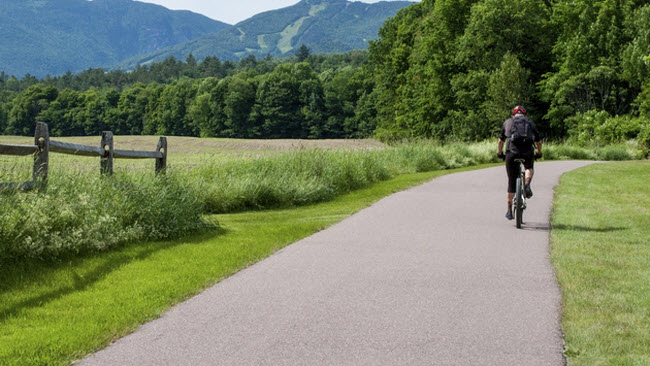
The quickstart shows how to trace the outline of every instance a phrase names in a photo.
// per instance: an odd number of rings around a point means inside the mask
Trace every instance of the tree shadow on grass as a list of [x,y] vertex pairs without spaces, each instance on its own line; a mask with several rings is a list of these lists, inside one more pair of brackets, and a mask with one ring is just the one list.
[[[0,295],[5,292],[15,290],[25,289],[36,283],[53,283],[52,278],[57,276],[66,277],[66,285],[43,292],[39,287],[36,295],[12,304],[4,301],[0,304],[0,322],[27,309],[39,307],[73,293],[82,291],[104,278],[114,271],[125,265],[144,260],[156,253],[184,244],[199,244],[211,238],[225,234],[226,230],[219,228],[205,233],[194,235],[190,237],[173,240],[130,244],[101,253],[91,253],[76,257],[63,258],[56,261],[47,261],[32,259],[17,260],[10,264],[3,262],[0,271]],[[88,271],[85,267],[90,262],[97,262],[96,266]],[[62,275],[58,273],[67,270],[68,275]],[[68,282],[71,275],[73,284]]]

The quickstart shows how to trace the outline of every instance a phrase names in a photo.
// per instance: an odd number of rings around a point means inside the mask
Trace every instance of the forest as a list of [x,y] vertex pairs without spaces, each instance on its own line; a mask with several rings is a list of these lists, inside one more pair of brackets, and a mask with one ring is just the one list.
[[450,141],[474,141],[494,137],[514,105],[524,105],[547,139],[567,139],[579,143],[606,143],[634,139],[648,146],[650,136],[650,5],[644,0],[426,0],[403,9],[385,23],[368,50],[332,55],[313,55],[307,47],[301,47],[293,57],[282,59],[249,57],[238,62],[222,61],[212,56],[199,61],[190,55],[185,61],[171,58],[126,72],[95,69],[40,79],[27,75],[20,79],[0,73],[0,129],[4,134],[31,135],[35,121],[47,122],[54,136],[94,135],[108,129],[117,134],[158,134],[211,137],[270,138],[344,138],[375,137],[385,141],[422,138]]
[[650,4],[645,0],[425,0],[418,4],[404,9],[381,28],[379,39],[370,46],[369,59],[374,74],[377,117],[377,136],[386,139],[426,136],[440,139],[475,140],[494,136],[515,105],[524,105],[547,138],[558,139],[567,138],[578,143],[604,143],[635,138],[647,144],[649,139],[650,97]]

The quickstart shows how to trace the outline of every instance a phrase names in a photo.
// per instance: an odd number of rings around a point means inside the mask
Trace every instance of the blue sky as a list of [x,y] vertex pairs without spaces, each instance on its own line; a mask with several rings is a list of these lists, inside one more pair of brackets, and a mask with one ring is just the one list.
[[[265,11],[289,6],[298,3],[300,0],[138,0],[145,2],[158,4],[171,9],[175,9],[190,10],[194,12],[203,14],[213,19],[221,21],[226,23],[233,24],[248,18],[258,13]],[[380,0],[358,0],[367,3],[375,3]]]

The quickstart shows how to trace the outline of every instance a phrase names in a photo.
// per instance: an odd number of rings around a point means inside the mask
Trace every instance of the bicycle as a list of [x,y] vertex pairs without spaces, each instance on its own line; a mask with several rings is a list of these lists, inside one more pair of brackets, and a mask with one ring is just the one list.
[[523,164],[525,160],[520,158],[514,159],[514,161],[519,163],[519,176],[516,181],[516,187],[515,196],[512,203],[513,205],[513,211],[515,215],[516,228],[521,228],[523,220],[523,214],[526,207],[526,201],[524,185],[525,185],[525,169]]

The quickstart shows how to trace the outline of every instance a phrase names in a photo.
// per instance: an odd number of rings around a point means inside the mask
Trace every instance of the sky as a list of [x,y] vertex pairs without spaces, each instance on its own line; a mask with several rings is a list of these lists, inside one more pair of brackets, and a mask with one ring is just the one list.
[[[188,10],[202,14],[216,20],[230,24],[235,24],[252,16],[261,12],[285,7],[296,4],[300,0],[138,0],[145,2],[158,4],[174,10]],[[374,3],[379,2],[379,0],[357,0],[367,3]]]

